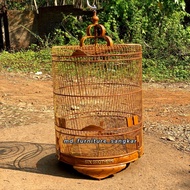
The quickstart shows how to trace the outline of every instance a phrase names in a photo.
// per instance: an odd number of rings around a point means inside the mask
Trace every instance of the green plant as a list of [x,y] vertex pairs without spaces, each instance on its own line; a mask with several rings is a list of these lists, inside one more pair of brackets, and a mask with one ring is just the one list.
[[[99,23],[104,25],[107,31],[107,34],[113,39],[114,43],[140,43],[143,48],[143,80],[170,80],[174,81],[183,80],[190,80],[190,27],[187,25],[183,25],[184,21],[184,17],[190,17],[184,10],[185,6],[184,0],[147,0],[143,1],[133,0],[129,1],[121,0],[104,0],[101,5],[105,9],[99,13]],[[40,52],[53,46],[54,45],[72,45],[79,44],[79,39],[83,36],[85,36],[86,27],[91,23],[90,18],[82,17],[78,18],[72,15],[63,15],[62,21],[53,32],[42,39],[41,37],[33,33],[32,33],[38,41],[38,45],[34,44],[30,45],[30,51],[36,51]],[[17,69],[19,64],[20,70],[28,65],[27,63],[22,66],[17,59],[18,54],[13,58],[13,55],[8,55],[16,61],[11,61],[11,59],[9,64],[5,57],[2,68],[9,68],[10,64],[11,62]],[[41,59],[35,59],[33,63],[34,68],[38,68],[42,61]],[[32,52],[26,51],[26,55],[31,54],[29,57],[32,57]],[[48,53],[48,58],[50,61],[50,53]],[[10,68],[15,68],[12,65]],[[2,59],[1,55],[0,62]]]
[[1,52],[0,61],[2,69],[4,69],[8,71],[17,71],[28,72],[35,72],[39,71],[51,73],[51,54],[50,49],[46,48],[47,49],[41,49],[40,51],[36,51],[36,52],[31,50],[15,52],[16,53],[10,53],[6,51]]
[[166,1],[162,0],[151,0],[141,1],[135,0],[131,1],[117,0],[111,0],[104,6],[104,11],[100,15],[100,17],[106,27],[108,34],[113,38],[116,43],[140,43],[143,47],[143,78],[146,80],[152,79],[157,80],[189,80],[190,71],[189,66],[190,58],[187,52],[190,52],[190,35],[189,28],[184,26],[183,23],[184,17],[190,17],[184,10],[185,4],[183,0],[170,0]]
[[64,35],[65,39],[65,44],[72,45],[74,45],[79,44],[79,40],[84,36],[86,35],[86,29],[89,24],[89,22],[85,20],[89,20],[84,16],[79,18],[75,16],[71,15],[73,14],[65,15],[63,13],[63,17],[60,28],[62,29],[62,34]]

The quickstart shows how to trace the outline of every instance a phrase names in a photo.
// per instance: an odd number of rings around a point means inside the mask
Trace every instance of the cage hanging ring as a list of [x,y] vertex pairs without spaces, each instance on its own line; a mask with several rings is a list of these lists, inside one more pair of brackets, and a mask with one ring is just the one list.
[[95,11],[96,9],[97,11],[97,8],[95,4],[92,5],[94,6],[91,6],[88,0],[87,1],[87,6],[91,9]]

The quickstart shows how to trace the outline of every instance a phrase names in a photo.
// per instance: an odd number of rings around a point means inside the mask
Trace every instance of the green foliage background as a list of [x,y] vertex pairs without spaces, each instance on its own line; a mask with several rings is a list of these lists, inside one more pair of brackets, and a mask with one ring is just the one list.
[[109,34],[116,42],[133,43],[140,43],[143,47],[143,80],[190,80],[190,28],[189,24],[184,24],[184,16],[189,17],[189,14],[184,11],[185,7],[185,4],[183,0],[179,1],[175,0],[147,0],[143,1],[133,0],[129,1],[121,0],[110,0],[108,4],[106,5],[104,11],[98,16],[104,20],[104,24]]
[[[103,24],[107,30],[107,34],[114,40],[114,43],[140,43],[143,47],[143,79],[146,81],[167,81],[165,80],[174,81],[190,81],[190,23],[184,21],[184,18],[190,18],[189,14],[185,12],[185,4],[184,0],[143,0],[145,1],[133,0],[128,1],[124,0],[102,0],[100,5],[104,8],[98,15],[100,19],[99,23]],[[40,43],[31,45],[30,51],[25,52],[30,58],[23,57],[26,60],[30,59],[33,55],[32,50],[37,50],[36,55],[39,58],[36,60],[41,60],[39,52],[42,51],[42,58],[44,54],[44,47],[49,61],[45,59],[49,64],[51,62],[50,49],[53,45],[68,45],[79,44],[78,40],[85,35],[86,28],[91,22],[90,18],[83,17],[79,19],[71,15],[63,15],[63,19],[59,27],[46,37],[46,39],[42,39],[38,36]],[[0,55],[0,62],[3,63],[3,68],[8,68],[12,71],[13,66],[10,64],[11,60],[8,62],[4,52]],[[33,64],[37,67],[36,71],[40,69],[40,65],[38,68],[35,60]],[[44,68],[44,64],[41,64],[41,70]],[[48,70],[46,66],[44,70]]]

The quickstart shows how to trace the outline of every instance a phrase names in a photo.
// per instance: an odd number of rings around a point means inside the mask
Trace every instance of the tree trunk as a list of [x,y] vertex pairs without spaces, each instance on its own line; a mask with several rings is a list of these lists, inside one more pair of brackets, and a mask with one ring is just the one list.
[[50,1],[46,0],[46,6],[49,6],[49,2]]
[[34,0],[34,3],[37,14],[39,14],[38,8],[36,0]]
[[82,8],[84,6],[82,4],[82,0],[76,0],[75,3],[75,7],[78,8]]
[[2,23],[1,14],[0,16],[0,51],[4,50],[4,46],[3,37],[2,27]]
[[9,50],[10,48],[10,43],[9,32],[8,23],[7,12],[6,10],[4,14],[3,12],[3,21],[4,25],[5,39],[6,50]]

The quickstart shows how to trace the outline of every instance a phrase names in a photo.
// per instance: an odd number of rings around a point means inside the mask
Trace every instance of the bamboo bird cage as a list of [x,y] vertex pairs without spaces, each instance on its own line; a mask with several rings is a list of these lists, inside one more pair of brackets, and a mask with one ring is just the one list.
[[[98,23],[98,18],[94,10],[93,23],[87,27],[87,35],[80,40],[80,45],[76,46],[56,46],[52,48],[53,76],[54,109],[55,117],[56,149],[59,160],[68,164],[73,165],[74,169],[86,175],[99,179],[105,178],[124,169],[128,163],[138,159],[143,153],[142,115],[142,52],[141,45],[137,44],[113,44],[111,38],[105,35],[106,31],[104,27]],[[89,45],[85,45],[85,41],[90,41],[94,40],[93,44]],[[99,39],[105,40],[108,44],[100,44]]]

